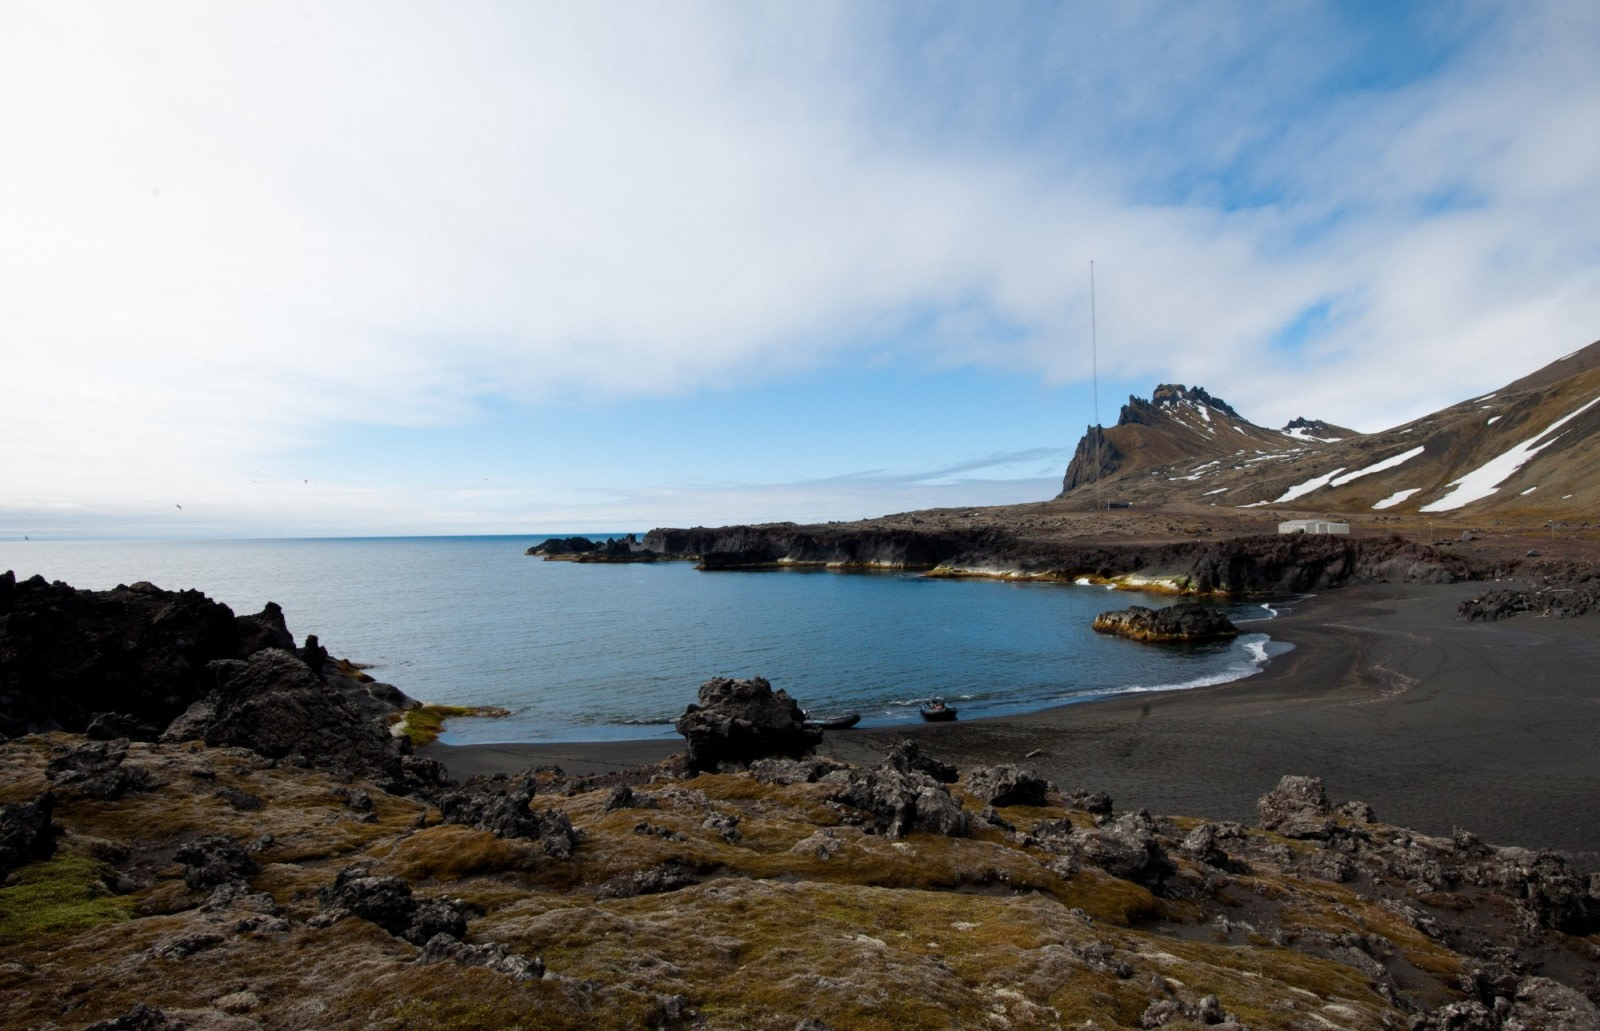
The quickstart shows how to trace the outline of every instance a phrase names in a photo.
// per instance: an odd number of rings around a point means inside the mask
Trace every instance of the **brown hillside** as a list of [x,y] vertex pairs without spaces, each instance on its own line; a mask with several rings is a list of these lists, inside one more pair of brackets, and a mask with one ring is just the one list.
[[[1086,435],[1069,469],[1060,500],[1088,505],[1095,502],[1162,508],[1177,504],[1266,509],[1263,513],[1416,514],[1444,519],[1495,519],[1514,524],[1582,523],[1600,508],[1600,343],[1581,349],[1504,388],[1379,433],[1323,438],[1305,427],[1326,425],[1299,420],[1283,431],[1267,430],[1212,408],[1201,415],[1193,390],[1167,404],[1138,402],[1124,409],[1119,425],[1103,432],[1102,449],[1114,452],[1112,461],[1102,461],[1098,486],[1084,457],[1095,434]],[[1223,432],[1196,433],[1196,424],[1209,416],[1207,426]]]

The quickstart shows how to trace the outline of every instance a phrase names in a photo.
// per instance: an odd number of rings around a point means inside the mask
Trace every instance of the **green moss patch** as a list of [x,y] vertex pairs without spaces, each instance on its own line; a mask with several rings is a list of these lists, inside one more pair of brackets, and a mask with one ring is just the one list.
[[466,717],[497,718],[509,716],[509,710],[493,706],[479,706],[425,705],[408,711],[402,716],[400,734],[409,739],[413,747],[421,747],[433,743],[441,734],[448,719]]
[[101,923],[126,921],[133,916],[136,904],[132,898],[115,895],[107,886],[104,879],[106,868],[102,863],[74,852],[63,852],[51,859],[30,864],[15,872],[0,891],[0,948],[24,941],[35,942],[43,936],[80,932]]

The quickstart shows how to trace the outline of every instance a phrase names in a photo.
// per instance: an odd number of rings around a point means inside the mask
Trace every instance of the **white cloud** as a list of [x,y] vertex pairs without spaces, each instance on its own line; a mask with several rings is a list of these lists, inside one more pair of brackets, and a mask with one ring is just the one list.
[[[1086,376],[1086,262],[1097,260],[1102,368],[1107,375],[1204,383],[1254,420],[1274,425],[1303,413],[1371,430],[1510,379],[1600,333],[1600,161],[1596,15],[1583,4],[1522,5],[1478,31],[1441,73],[1398,87],[1320,99],[1317,85],[1340,60],[1323,11],[1268,13],[1221,5],[1057,9],[1050,24],[1023,28],[956,8],[893,12],[829,6],[294,4],[16,4],[0,12],[0,136],[12,143],[0,179],[0,340],[9,382],[0,431],[15,447],[0,501],[13,509],[62,502],[146,504],[285,472],[275,464],[342,424],[435,425],[458,421],[490,394],[526,404],[593,395],[668,394],[877,356],[924,364],[1018,370],[1061,384]],[[1302,309],[1330,298],[1334,328],[1289,359],[1268,344]],[[1457,195],[1471,204],[1440,213],[1428,205]]]

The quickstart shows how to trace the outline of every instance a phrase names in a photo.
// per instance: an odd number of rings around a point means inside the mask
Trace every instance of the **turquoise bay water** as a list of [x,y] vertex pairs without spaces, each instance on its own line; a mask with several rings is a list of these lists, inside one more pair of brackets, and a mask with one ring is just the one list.
[[[314,632],[333,654],[372,664],[371,673],[430,703],[502,705],[512,710],[510,718],[453,720],[444,739],[448,743],[609,740],[673,735],[670,724],[710,676],[764,676],[815,712],[860,711],[865,726],[917,721],[916,707],[925,697],[944,696],[970,718],[1030,710],[1117,693],[1216,683],[1249,675],[1272,649],[1264,633],[1247,633],[1231,643],[1183,648],[1156,648],[1096,635],[1088,628],[1097,612],[1136,603],[1159,607],[1168,599],[1076,585],[934,580],[910,574],[838,574],[822,572],[702,573],[685,563],[609,566],[546,562],[522,553],[541,536],[176,542],[0,542],[0,568],[96,590],[146,579],[165,589],[198,589],[241,613],[257,612],[268,600],[281,604],[297,641]],[[1227,606],[1235,622],[1264,619],[1271,610],[1255,602]]]

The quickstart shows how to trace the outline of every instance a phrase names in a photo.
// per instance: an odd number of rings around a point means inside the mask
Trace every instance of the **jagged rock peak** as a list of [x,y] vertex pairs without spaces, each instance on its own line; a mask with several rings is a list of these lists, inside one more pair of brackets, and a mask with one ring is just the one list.
[[1141,424],[1150,425],[1158,424],[1154,420],[1161,411],[1184,407],[1206,407],[1241,421],[1242,417],[1226,402],[1211,395],[1202,387],[1189,388],[1181,384],[1161,384],[1156,387],[1149,402],[1133,396],[1129,396],[1129,403],[1122,407],[1117,425]]
[[1190,389],[1181,384],[1161,384],[1156,387],[1152,395],[1152,404],[1163,407],[1170,407],[1185,402],[1202,404],[1236,419],[1241,418],[1235,410],[1226,402],[1209,394],[1204,388],[1197,386]]

